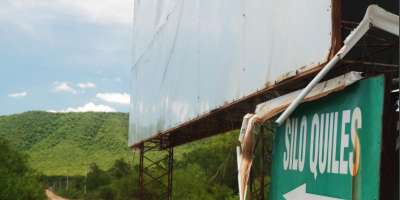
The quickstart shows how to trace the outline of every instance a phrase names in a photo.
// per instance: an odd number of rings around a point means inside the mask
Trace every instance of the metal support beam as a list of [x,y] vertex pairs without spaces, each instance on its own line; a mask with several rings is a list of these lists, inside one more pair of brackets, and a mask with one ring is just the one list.
[[142,188],[143,184],[143,160],[144,148],[144,144],[141,144],[140,147],[140,161],[139,174],[139,178],[138,199],[140,200],[142,199],[143,187]]
[[[173,146],[164,149],[160,149],[160,140],[153,140],[148,142],[151,144],[145,144],[150,146],[145,147],[143,142],[140,146],[140,154],[139,177],[139,186],[138,199],[143,200],[166,199],[171,200],[172,198],[173,162]],[[156,161],[154,158],[150,159],[144,154],[150,151],[158,151],[161,156]],[[151,173],[157,171],[157,176]],[[160,176],[159,171],[164,171]],[[168,137],[169,142],[171,141],[171,137]],[[154,188],[157,188],[157,191],[154,191]],[[166,159],[169,162],[165,163]],[[157,170],[154,169],[157,168]]]
[[[260,139],[260,187],[263,187],[264,185],[264,125],[261,125],[260,127],[260,131],[259,135]],[[263,200],[264,200],[264,188],[261,188],[260,193],[260,199]]]
[[371,65],[381,66],[390,67],[394,67],[399,68],[399,65],[390,64],[380,63],[369,62],[357,61],[345,60],[340,61],[344,64],[356,64]]
[[315,86],[329,71],[336,63],[344,57],[359,40],[367,31],[373,25],[385,31],[393,34],[399,36],[399,16],[392,14],[381,8],[375,5],[368,6],[368,8],[364,18],[357,28],[348,36],[344,42],[345,45],[342,48],[314,78],[300,94],[296,98],[284,112],[280,116],[275,123],[278,127],[282,124],[302,101]]
[[[265,130],[269,128],[263,125],[260,125],[259,137],[257,139],[254,146],[253,152],[255,152],[257,148],[260,148],[260,163],[259,168],[260,166],[259,173],[258,173],[255,166],[253,161],[251,168],[248,181],[249,199],[252,200],[253,198],[259,200],[264,200],[265,189],[269,184],[270,183],[265,184],[264,181],[265,172],[264,169],[265,155],[266,157],[265,150],[264,139]],[[260,187],[256,188],[256,186],[255,181],[258,181]]]

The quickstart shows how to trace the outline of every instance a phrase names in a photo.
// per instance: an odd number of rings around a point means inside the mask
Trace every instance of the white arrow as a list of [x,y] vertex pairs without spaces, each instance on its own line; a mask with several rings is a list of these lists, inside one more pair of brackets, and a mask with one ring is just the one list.
[[318,195],[306,193],[306,184],[304,184],[300,186],[287,193],[284,195],[282,196],[287,200],[344,200],[342,199],[341,199],[329,197]]

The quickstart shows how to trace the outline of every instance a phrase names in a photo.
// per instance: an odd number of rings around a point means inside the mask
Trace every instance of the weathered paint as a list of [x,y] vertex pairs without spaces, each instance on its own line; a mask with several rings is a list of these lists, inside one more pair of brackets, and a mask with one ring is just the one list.
[[[261,124],[267,120],[272,118],[279,113],[289,106],[292,101],[297,97],[301,90],[300,90],[284,95],[263,103],[257,105],[254,116],[253,114],[249,114],[244,117],[240,135],[239,140],[242,145],[243,152],[241,155],[241,160],[240,173],[242,178],[240,188],[242,194],[245,194],[246,186],[249,177],[248,173],[252,164],[253,158],[254,136],[254,123]],[[333,92],[342,90],[346,87],[354,83],[363,78],[360,72],[350,72],[344,75],[319,83],[315,87],[302,102],[315,100],[325,96]],[[242,198],[245,199],[244,195]]]
[[[223,107],[226,101],[231,104],[283,81],[291,77],[298,76],[327,62],[332,46],[332,9],[331,0],[301,0],[297,1],[283,0],[260,1],[252,0],[221,0],[217,1],[207,0],[188,1],[182,0],[149,0],[143,1],[135,0],[133,40],[132,79],[130,113],[129,146],[136,145],[143,141],[174,129],[184,124],[207,115],[212,111]],[[316,31],[310,31],[309,27],[318,27]]]
[[[363,78],[361,75],[361,72],[350,72],[343,75],[320,83],[315,86],[306,97],[303,102],[307,101],[311,101],[320,98],[329,94],[329,93],[341,90],[350,85]],[[285,95],[257,105],[254,117],[254,121],[261,123],[273,117],[287,108],[290,104],[299,94],[303,90],[299,90]]]
[[[310,199],[314,198],[325,199],[333,198],[340,199],[379,199],[379,185],[381,142],[381,134],[384,88],[384,78],[382,76],[359,81],[341,91],[330,94],[315,101],[302,103],[289,117],[283,125],[275,128],[270,194],[269,198],[273,200],[290,199],[295,193],[300,200],[303,194]],[[355,164],[348,159],[354,158]],[[353,177],[351,171],[355,172]]]

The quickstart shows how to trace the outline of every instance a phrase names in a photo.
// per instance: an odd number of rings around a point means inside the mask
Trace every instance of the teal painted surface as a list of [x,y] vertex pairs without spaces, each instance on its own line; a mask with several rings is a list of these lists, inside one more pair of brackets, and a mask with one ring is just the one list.
[[[275,200],[286,199],[282,196],[306,183],[306,193],[341,199],[362,199],[378,199],[379,189],[379,171],[381,140],[381,133],[384,85],[383,76],[360,81],[348,87],[341,91],[332,93],[327,96],[311,102],[302,103],[290,116],[290,127],[286,122],[280,127],[275,127],[275,133],[271,176],[270,199]],[[354,159],[354,147],[351,130],[352,118],[356,118],[353,123],[360,142],[360,160],[357,172],[354,178],[350,173],[350,168],[355,166],[349,163],[349,153],[353,152]],[[320,141],[318,141],[318,152],[316,162],[316,174],[313,166],[314,158],[311,163],[311,133],[314,128],[314,141],[317,136],[316,125],[312,126],[313,119],[316,114],[319,119],[319,133],[323,133],[321,150],[323,153],[320,160]],[[300,137],[304,138],[304,134],[301,135],[301,123],[304,116],[307,124],[306,139],[306,145],[301,145],[301,155],[299,155]],[[333,157],[334,151],[334,132],[337,128],[336,143],[336,157]],[[330,133],[332,133],[331,161],[329,161]],[[333,160],[338,161],[338,173],[333,172],[334,167]],[[356,119],[358,107],[361,114],[361,121]],[[329,114],[328,128],[326,125],[326,114]],[[327,137],[327,148],[325,156],[325,137]],[[313,158],[317,154],[313,143]],[[300,161],[304,162],[304,166],[300,172]],[[346,113],[349,122],[343,124],[343,118],[346,122]],[[335,126],[335,117],[337,113],[337,123]],[[321,125],[322,115],[324,115],[324,121]],[[333,114],[333,122],[331,127],[331,118]],[[342,137],[342,127],[344,127],[344,134]],[[329,134],[324,135],[327,129]],[[341,152],[343,156],[341,163]],[[299,156],[305,157],[301,160]],[[361,128],[356,129],[360,124]]]

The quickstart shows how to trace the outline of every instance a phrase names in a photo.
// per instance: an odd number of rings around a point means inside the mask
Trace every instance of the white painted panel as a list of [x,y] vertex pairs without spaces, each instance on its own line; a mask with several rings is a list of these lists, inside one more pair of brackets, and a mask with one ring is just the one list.
[[313,68],[327,61],[331,45],[331,17],[330,0],[300,0],[296,1],[284,0],[183,0],[135,0],[134,28],[132,69],[131,108],[130,114],[129,147],[212,111],[272,85],[284,79]]

